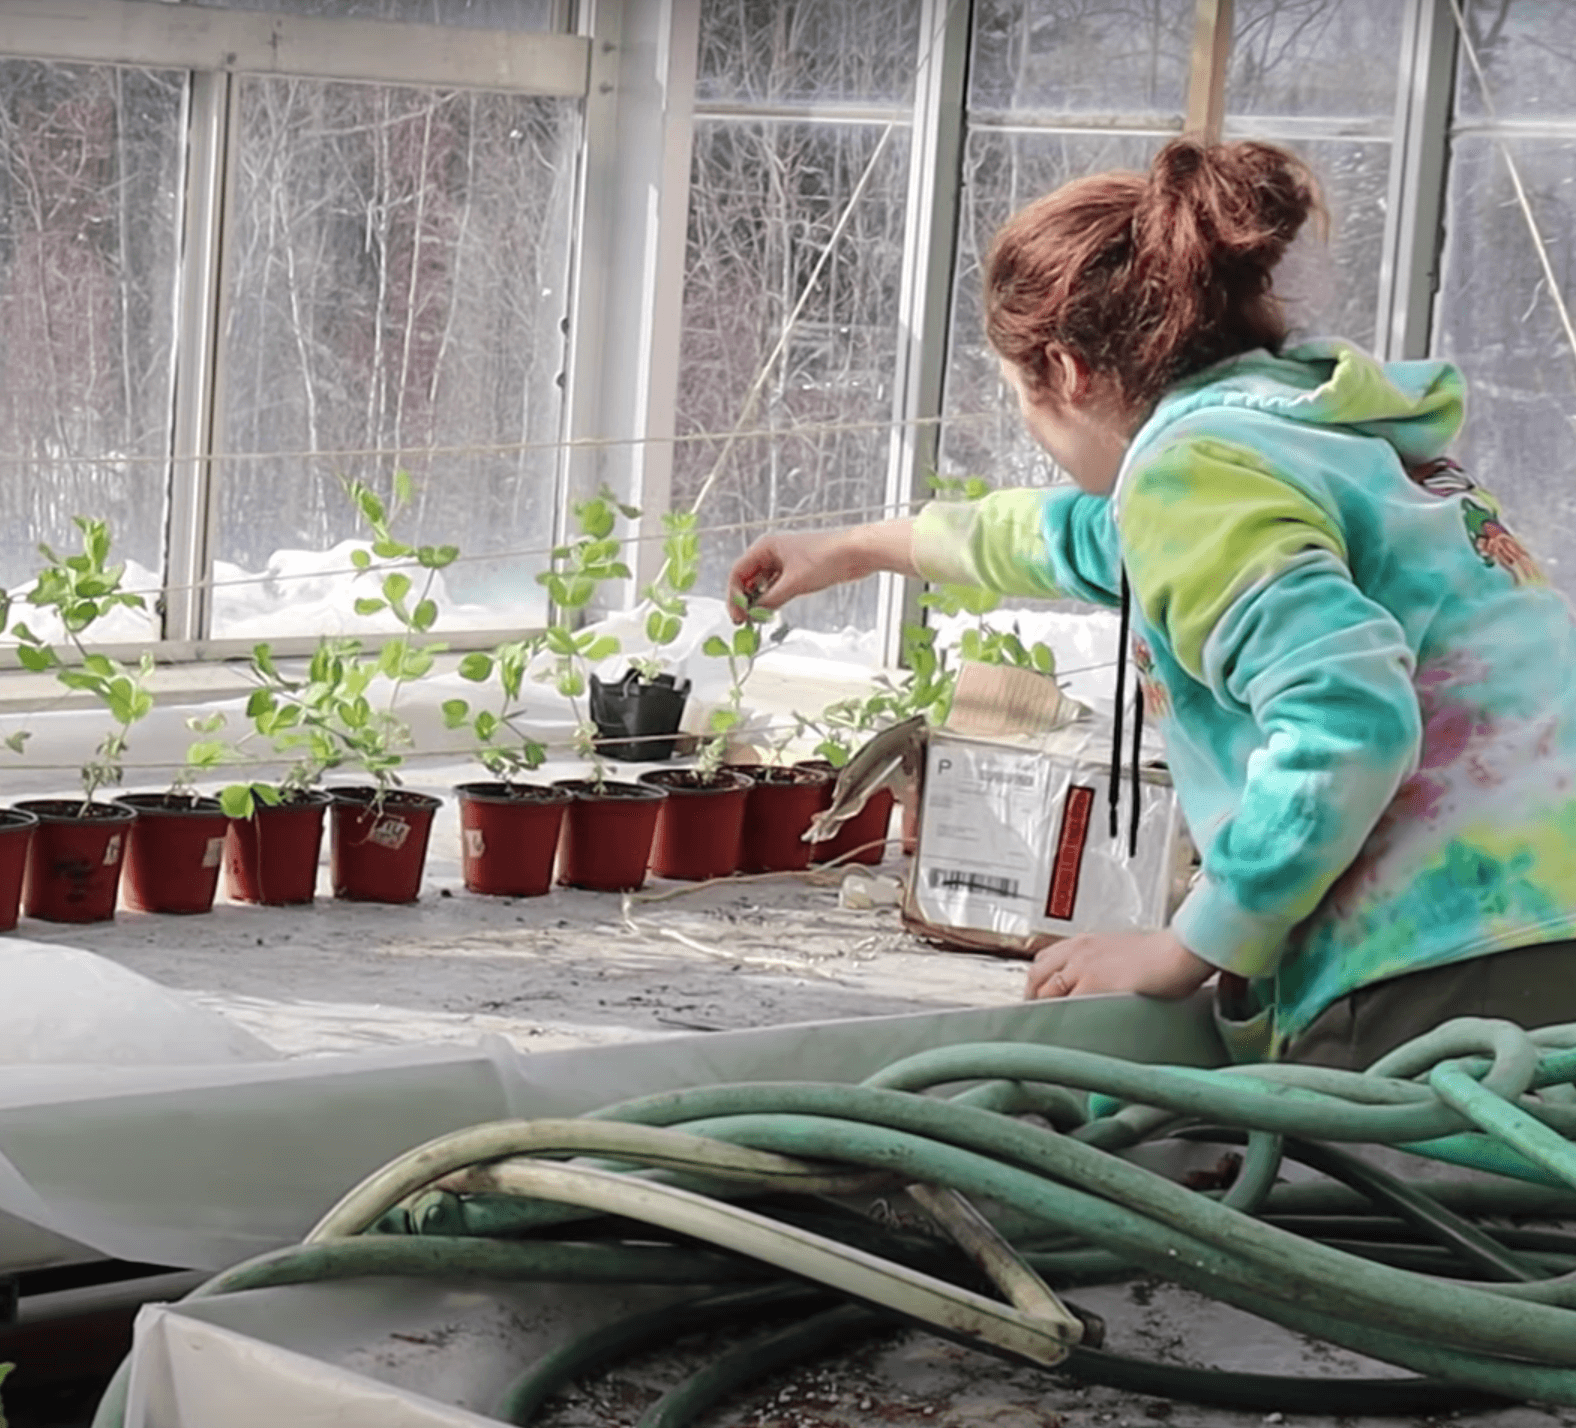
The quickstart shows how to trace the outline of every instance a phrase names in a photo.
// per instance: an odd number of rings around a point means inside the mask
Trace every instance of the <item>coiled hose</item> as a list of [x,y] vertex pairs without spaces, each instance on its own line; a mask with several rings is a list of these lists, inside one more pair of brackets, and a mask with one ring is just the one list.
[[[903,1059],[860,1084],[747,1083],[662,1092],[575,1119],[493,1122],[434,1139],[374,1173],[336,1204],[300,1245],[260,1256],[216,1277],[188,1297],[354,1276],[695,1285],[694,1296],[608,1325],[528,1366],[494,1409],[499,1420],[522,1425],[573,1379],[710,1325],[766,1325],[650,1408],[640,1428],[679,1428],[741,1386],[805,1357],[904,1322],[1085,1381],[1235,1409],[1355,1415],[1427,1412],[1524,1400],[1576,1406],[1576,1235],[1505,1222],[1576,1215],[1576,1024],[1528,1033],[1508,1023],[1461,1018],[1407,1044],[1362,1073],[1272,1064],[1205,1070],[1145,1065],[1092,1053],[1025,1043],[955,1045]],[[1289,1328],[1413,1371],[1411,1377],[1325,1380],[1178,1368],[1100,1352],[1098,1320],[1062,1302],[1056,1291],[1147,1274],[1162,1277]],[[1123,1153],[1162,1137],[1243,1144],[1240,1169],[1225,1192],[1194,1190],[1137,1165]],[[1491,1172],[1498,1179],[1404,1181],[1341,1147],[1369,1143]],[[851,1200],[902,1193],[936,1233],[902,1232],[858,1212]],[[121,1428],[126,1365],[101,1401],[94,1428]],[[1288,1160],[1325,1177],[1282,1182]]]

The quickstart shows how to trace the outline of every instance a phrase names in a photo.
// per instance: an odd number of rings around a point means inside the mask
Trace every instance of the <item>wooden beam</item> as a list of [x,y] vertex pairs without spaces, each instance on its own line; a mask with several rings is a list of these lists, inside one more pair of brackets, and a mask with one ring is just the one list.
[[1185,129],[1211,143],[1220,142],[1224,118],[1226,77],[1231,48],[1233,0],[1197,0],[1194,35],[1191,57]]

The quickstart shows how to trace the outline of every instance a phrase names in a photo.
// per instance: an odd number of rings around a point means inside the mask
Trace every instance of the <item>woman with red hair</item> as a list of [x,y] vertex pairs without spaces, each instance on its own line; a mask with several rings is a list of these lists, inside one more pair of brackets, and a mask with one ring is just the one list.
[[1502,519],[1498,504],[1445,455],[1464,418],[1464,382],[1442,361],[1380,363],[1350,344],[1326,339],[1289,346],[1271,275],[1320,200],[1314,179],[1295,156],[1260,142],[1207,145],[1185,137],[1162,147],[1148,173],[1106,173],[1069,184],[1015,214],[996,238],[985,265],[986,331],[1031,433],[1074,483],[926,506],[917,517],[831,532],[767,535],[735,563],[730,584],[766,607],[879,570],[1023,595],[1075,598],[1129,611],[1133,637],[1142,640],[1171,775],[1203,866],[1168,928],[1066,937],[1041,950],[1028,973],[1031,998],[1121,991],[1186,996],[1217,973],[1219,1020],[1236,1054],[1357,1066],[1454,1015],[1502,1016],[1531,1027],[1576,1019],[1576,621]]

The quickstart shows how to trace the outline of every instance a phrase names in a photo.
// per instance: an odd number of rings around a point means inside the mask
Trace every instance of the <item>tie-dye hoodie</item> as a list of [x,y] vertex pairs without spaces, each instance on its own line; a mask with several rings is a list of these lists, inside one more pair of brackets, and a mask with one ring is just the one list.
[[928,578],[1114,605],[1124,561],[1134,596],[1132,652],[1149,714],[1160,723],[1178,796],[1202,858],[1202,874],[1172,923],[1185,946],[1227,973],[1220,1007],[1235,1051],[1274,1056],[1333,1000],[1368,982],[1518,946],[1576,937],[1576,621],[1501,518],[1497,502],[1443,455],[1463,419],[1464,386],[1456,369],[1435,360],[1382,365],[1349,345],[1323,341],[1229,360],[1170,389],[1133,439],[1110,499],[1067,488],[997,492],[977,503],[933,503],[915,522],[914,558]]

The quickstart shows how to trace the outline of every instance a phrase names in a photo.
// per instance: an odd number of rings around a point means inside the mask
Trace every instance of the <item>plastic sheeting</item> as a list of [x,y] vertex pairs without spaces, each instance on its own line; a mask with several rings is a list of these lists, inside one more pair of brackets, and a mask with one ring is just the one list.
[[[17,1067],[0,1080],[0,1272],[95,1255],[215,1271],[266,1249],[297,1241],[347,1188],[406,1149],[449,1130],[497,1118],[572,1115],[650,1091],[735,1080],[811,1079],[852,1082],[912,1051],[947,1042],[1020,1037],[1196,1065],[1222,1058],[1205,1002],[1178,1004],[1112,997],[665,1038],[654,1042],[526,1055],[496,1037],[473,1049],[412,1048],[292,1061],[197,1067]],[[82,1248],[74,1254],[60,1250],[60,1239]]]
[[10,936],[4,940],[4,995],[0,999],[0,1065],[77,1064],[119,1065],[206,1064],[278,1059],[276,1050],[215,1011],[198,1006],[193,999],[88,951]]

